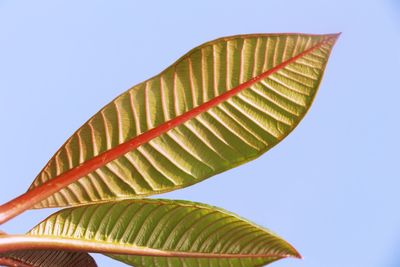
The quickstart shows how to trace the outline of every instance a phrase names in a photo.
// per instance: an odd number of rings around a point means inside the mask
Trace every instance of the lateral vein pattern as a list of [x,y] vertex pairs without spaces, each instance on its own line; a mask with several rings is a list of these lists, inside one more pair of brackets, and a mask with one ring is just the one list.
[[[318,88],[332,47],[336,39],[335,35],[307,35],[297,34],[275,35],[260,34],[228,37],[216,40],[195,48],[157,76],[135,86],[112,101],[73,134],[48,163],[31,185],[30,190],[66,172],[84,164],[89,160],[121,145],[149,131],[203,106],[207,108],[173,128],[166,131],[91,172],[36,205],[35,208],[64,206],[130,198],[138,198],[191,185],[216,174],[256,158],[275,145],[294,129],[309,108]],[[252,83],[220,103],[210,106],[206,104],[270,70],[274,70],[258,81]]]

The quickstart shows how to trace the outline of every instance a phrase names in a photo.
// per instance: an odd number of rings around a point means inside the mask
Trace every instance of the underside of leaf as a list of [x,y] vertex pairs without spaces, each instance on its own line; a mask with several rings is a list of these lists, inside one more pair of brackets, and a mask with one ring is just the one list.
[[35,208],[75,205],[141,197],[185,187],[258,157],[278,143],[294,129],[310,107],[318,88],[332,47],[338,35],[272,34],[257,34],[227,37],[204,44],[192,50],[160,74],[135,86],[112,101],[84,124],[59,150],[40,173],[31,186],[30,191],[54,179],[68,186],[39,203]]
[[28,267],[93,267],[97,267],[96,263],[92,257],[88,253],[82,252],[63,251],[57,250],[23,250],[21,251],[17,251],[0,254],[0,265],[4,264],[9,266]]
[[29,235],[43,240],[42,247],[46,247],[46,238],[52,242],[61,242],[64,238],[66,248],[70,249],[104,253],[111,257],[136,266],[192,266],[230,266],[261,266],[279,259],[289,257],[300,257],[297,251],[285,241],[268,230],[247,221],[233,214],[220,209],[202,204],[183,201],[155,200],[144,199],[142,200],[129,200],[112,203],[98,204],[66,209],[54,214],[32,229]]

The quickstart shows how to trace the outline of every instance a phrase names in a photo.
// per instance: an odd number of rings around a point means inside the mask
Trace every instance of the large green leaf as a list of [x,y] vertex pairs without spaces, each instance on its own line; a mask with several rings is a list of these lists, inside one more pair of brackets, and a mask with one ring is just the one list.
[[[107,253],[111,257],[136,266],[177,266],[218,266],[222,267],[247,266],[260,266],[285,257],[301,257],[293,247],[276,235],[233,214],[220,209],[202,204],[183,201],[175,201],[142,199],[144,200],[128,200],[111,203],[97,204],[71,208],[63,210],[52,215],[34,228],[29,234],[43,240],[42,246],[46,247],[46,240],[53,242],[61,242],[65,239],[65,248]],[[9,243],[16,243],[15,240]]]
[[135,86],[115,99],[101,110],[71,136],[42,170],[31,186],[30,190],[58,177],[57,187],[64,181],[67,187],[52,195],[35,206],[37,208],[85,204],[92,202],[141,197],[185,187],[255,158],[274,146],[293,130],[308,110],[319,86],[331,50],[338,35],[272,34],[256,34],[222,38],[202,45],[192,50],[160,74]]
[[1,254],[0,255],[0,265],[8,263],[7,265],[13,266],[26,267],[90,267],[97,267],[96,263],[92,257],[88,253],[82,252],[73,252],[57,250],[24,250],[22,251],[17,251]]

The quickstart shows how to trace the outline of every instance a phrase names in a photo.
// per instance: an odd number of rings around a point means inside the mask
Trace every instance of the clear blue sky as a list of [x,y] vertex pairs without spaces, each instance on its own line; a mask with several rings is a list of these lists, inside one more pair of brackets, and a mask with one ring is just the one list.
[[[399,172],[400,130],[399,116],[400,80],[400,6],[398,0],[350,0],[210,1],[76,1],[32,1],[0,0],[0,162],[1,170],[0,203],[25,191],[38,172],[58,148],[77,128],[106,103],[131,86],[158,73],[180,56],[195,46],[218,37],[240,33],[273,32],[343,33],[333,52],[319,93],[309,113],[296,130],[279,145],[257,160],[186,189],[160,196],[164,198],[193,200],[219,206],[234,212],[276,232],[294,245],[305,256],[304,260],[284,260],[272,265],[278,267],[391,267],[400,266],[400,176]],[[24,232],[52,211],[44,210],[28,212],[1,228],[11,233]],[[122,266],[102,256],[95,256],[101,266]]]

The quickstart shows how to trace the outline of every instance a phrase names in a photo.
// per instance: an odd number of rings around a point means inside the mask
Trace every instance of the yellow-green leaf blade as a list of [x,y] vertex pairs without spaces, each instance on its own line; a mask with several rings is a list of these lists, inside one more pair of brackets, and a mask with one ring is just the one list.
[[[70,240],[93,242],[93,247],[103,248],[103,253],[108,253],[112,258],[120,260],[126,263],[147,266],[179,266],[183,263],[187,266],[260,266],[285,257],[299,257],[297,251],[285,241],[268,230],[247,221],[235,215],[215,207],[211,207],[203,204],[182,201],[156,200],[145,199],[141,200],[129,200],[112,203],[90,205],[62,210],[51,216],[30,231],[30,235],[53,239],[66,238]],[[122,253],[126,254],[133,253],[136,255],[117,255]]]
[[[100,167],[38,204],[35,208],[63,206],[141,197],[185,187],[258,157],[278,143],[295,128],[310,107],[319,85],[331,50],[337,35],[316,35],[288,34],[276,35],[260,34],[222,38],[195,48],[160,74],[134,87],[118,97],[105,107],[78,130],[54,156],[35,180],[30,190],[68,171],[83,165],[91,159],[141,137],[153,130],[158,131],[162,125],[174,122],[181,122],[168,131],[162,131],[139,146]],[[265,73],[269,74],[253,83],[253,79]],[[199,108],[203,109],[199,114],[192,111]],[[185,120],[179,119],[187,114],[191,115]],[[224,99],[219,102],[212,102],[217,99]],[[229,95],[238,88],[237,93]]]

